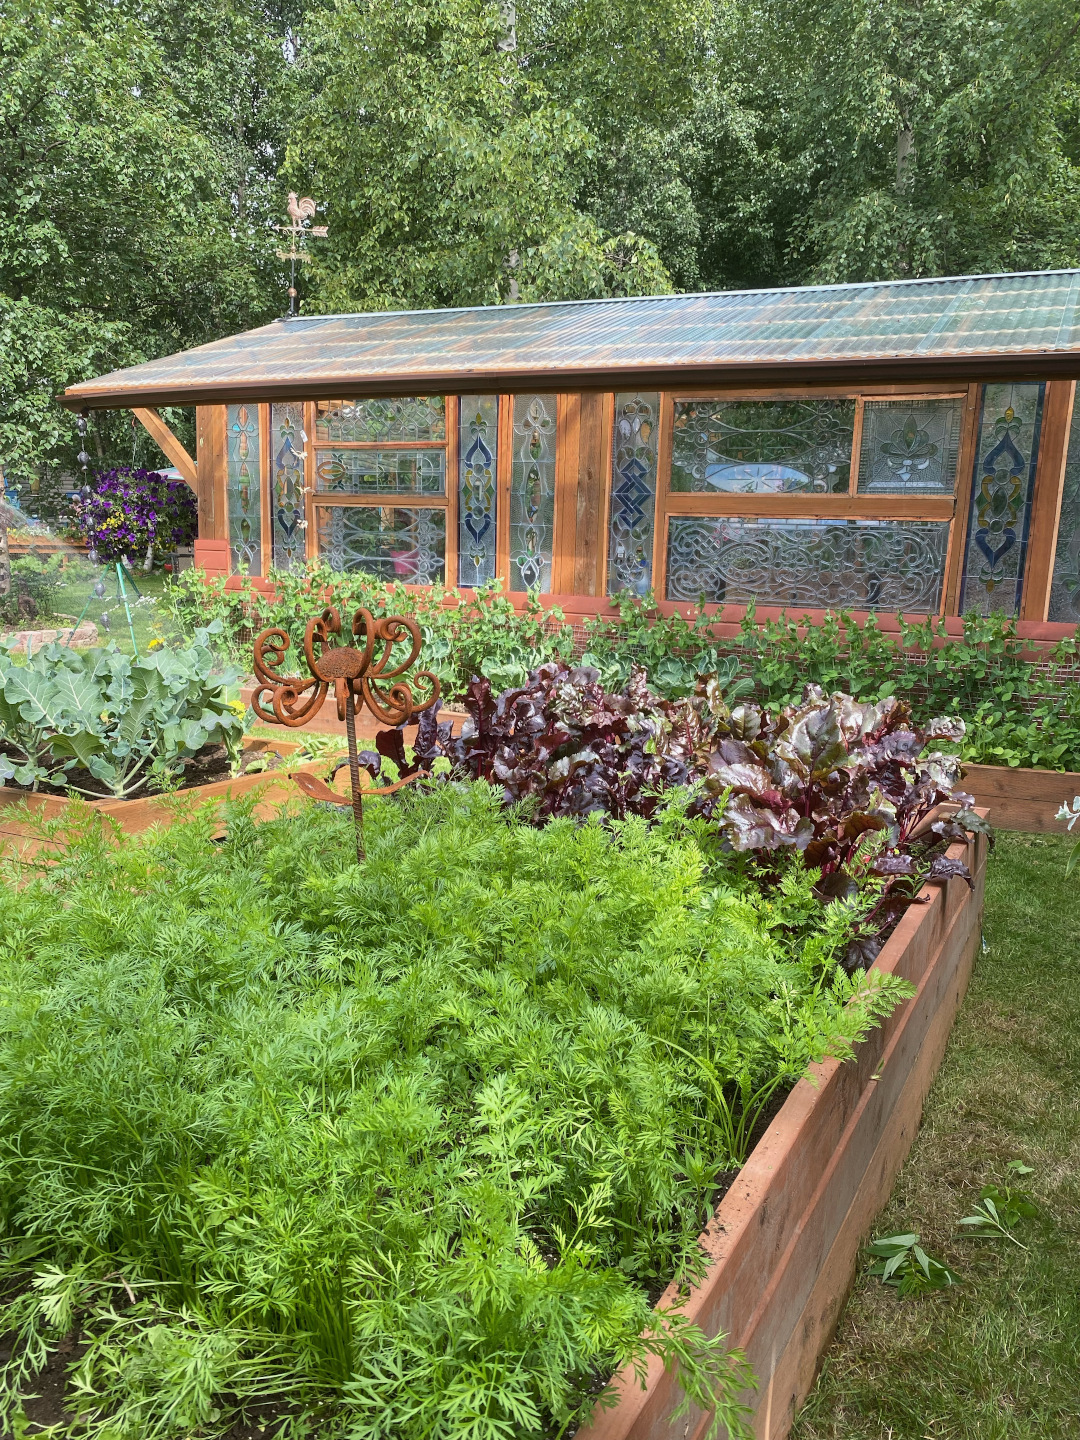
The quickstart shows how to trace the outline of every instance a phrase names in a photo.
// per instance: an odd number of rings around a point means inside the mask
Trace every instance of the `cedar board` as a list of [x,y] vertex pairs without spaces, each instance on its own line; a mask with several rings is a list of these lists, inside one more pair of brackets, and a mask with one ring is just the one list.
[[[286,800],[301,798],[302,793],[289,777],[289,772],[281,771],[250,774],[197,786],[169,795],[156,795],[129,801],[70,799],[54,795],[34,794],[0,785],[0,850],[13,844],[26,855],[40,848],[35,823],[27,818],[24,807],[44,820],[52,820],[84,807],[117,822],[124,834],[141,833],[156,824],[171,825],[177,800],[186,808],[209,801],[237,799],[254,791],[261,793],[253,812],[258,819],[270,819]],[[301,748],[295,741],[253,740],[247,748],[277,750],[285,757]],[[325,768],[325,761],[311,761],[296,766],[294,772],[317,773]],[[18,845],[28,837],[30,844]]]
[[986,808],[991,825],[998,829],[1039,833],[1065,833],[1064,823],[1056,819],[1057,810],[1080,793],[1080,773],[970,764],[965,763],[962,788],[974,795],[976,806]]
[[[701,1242],[712,1260],[706,1279],[691,1291],[684,1312],[712,1336],[721,1331],[746,1355],[760,1386],[752,1397],[754,1433],[762,1440],[786,1440],[796,1409],[809,1391],[853,1279],[858,1248],[885,1202],[919,1125],[923,1102],[941,1061],[955,1014],[963,997],[981,935],[987,840],[979,835],[967,857],[975,879],[974,891],[959,879],[925,885],[925,902],[909,909],[880,954],[877,967],[903,975],[919,987],[916,994],[865,1040],[852,1064],[825,1060],[794,1088],[721,1203]],[[581,1440],[703,1440],[710,1418],[695,1407],[676,1422],[671,1417],[680,1395],[676,1381],[655,1358],[648,1364],[645,1389],[627,1372],[616,1377],[617,1404],[577,1433]],[[677,1294],[671,1286],[658,1305],[672,1305]],[[966,847],[957,844],[949,853],[963,856]]]

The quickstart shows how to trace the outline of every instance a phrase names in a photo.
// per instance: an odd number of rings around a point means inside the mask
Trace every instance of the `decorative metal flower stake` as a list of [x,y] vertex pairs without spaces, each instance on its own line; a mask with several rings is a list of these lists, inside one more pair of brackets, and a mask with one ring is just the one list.
[[[401,678],[418,658],[422,640],[416,620],[399,616],[376,619],[364,608],[354,612],[347,644],[343,643],[340,612],[331,606],[307,623],[303,650],[312,679],[278,674],[291,640],[281,627],[269,627],[259,634],[254,643],[254,668],[259,685],[250,701],[255,714],[265,722],[297,728],[317,715],[333,685],[339,719],[345,720],[358,862],[364,861],[362,796],[366,794],[386,795],[423,776],[424,771],[386,787],[361,789],[355,717],[364,707],[387,726],[401,725],[437,702],[441,683],[431,672],[419,670],[413,678],[430,685],[431,694],[417,705],[409,683]],[[299,774],[293,777],[302,790],[313,798],[337,804],[351,803],[311,775]],[[404,642],[410,645],[408,657],[391,665],[393,647]],[[269,712],[262,705],[268,699],[271,708]]]

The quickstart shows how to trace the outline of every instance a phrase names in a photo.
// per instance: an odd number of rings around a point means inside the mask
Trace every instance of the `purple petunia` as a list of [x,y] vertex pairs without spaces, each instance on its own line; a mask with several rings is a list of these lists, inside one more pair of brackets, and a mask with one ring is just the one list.
[[159,552],[190,543],[197,531],[197,503],[194,494],[185,483],[167,478],[156,472],[130,467],[119,467],[95,476],[91,494],[84,500],[77,500],[75,508],[76,520],[89,546],[107,563],[126,555],[132,559],[143,556],[151,543]]

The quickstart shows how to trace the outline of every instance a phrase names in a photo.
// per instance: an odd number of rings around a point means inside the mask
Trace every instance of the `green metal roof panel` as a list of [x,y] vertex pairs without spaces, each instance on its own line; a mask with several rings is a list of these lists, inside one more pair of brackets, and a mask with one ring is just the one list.
[[297,317],[76,385],[64,395],[68,405],[163,403],[289,393],[343,394],[350,387],[406,392],[412,385],[462,390],[519,383],[608,383],[666,371],[698,380],[781,370],[823,371],[873,362],[881,372],[915,373],[919,366],[1025,359],[1056,361],[1055,373],[1080,360],[1080,270],[1050,272],[408,312]]

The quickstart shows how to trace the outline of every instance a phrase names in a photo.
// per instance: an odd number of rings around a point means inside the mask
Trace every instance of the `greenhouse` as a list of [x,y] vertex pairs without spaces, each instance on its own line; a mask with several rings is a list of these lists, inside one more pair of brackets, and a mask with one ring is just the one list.
[[[951,616],[996,612],[1056,628],[1080,620],[1080,413],[1074,415],[1075,378],[1080,372],[1080,271],[1053,272],[397,313],[296,317],[74,386],[63,397],[70,408],[132,408],[199,493],[197,561],[209,574],[260,577],[322,555],[334,567],[419,586],[475,587],[499,579],[511,594],[558,597],[568,611],[589,614],[618,592],[654,593],[668,606],[727,605]],[[190,457],[157,412],[160,406],[196,406],[197,457]]]

